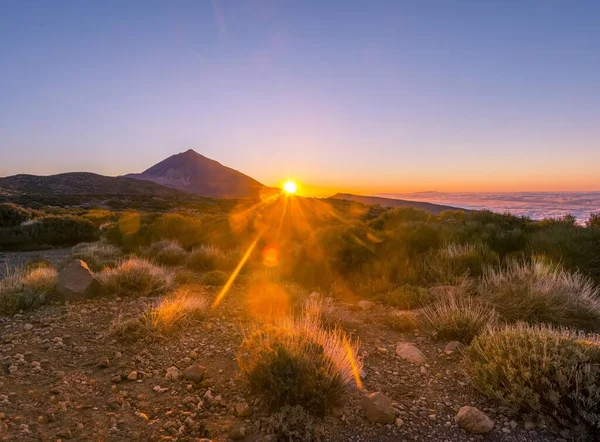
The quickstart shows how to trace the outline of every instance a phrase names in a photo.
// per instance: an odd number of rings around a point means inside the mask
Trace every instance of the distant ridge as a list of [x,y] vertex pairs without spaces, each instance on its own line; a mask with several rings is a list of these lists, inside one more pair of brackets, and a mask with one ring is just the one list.
[[396,208],[411,207],[423,210],[436,215],[447,210],[458,210],[465,211],[465,209],[449,206],[430,203],[397,199],[358,195],[343,193],[337,193],[329,198],[336,199],[348,200],[361,203],[365,205],[380,205],[383,207],[391,207]]
[[8,196],[31,195],[98,195],[102,194],[113,195],[141,195],[172,196],[179,195],[177,191],[149,182],[145,182],[123,177],[110,177],[87,172],[72,172],[46,176],[21,174],[0,178],[0,195]]
[[125,177],[153,182],[168,187],[206,197],[221,198],[256,198],[265,186],[254,179],[236,170],[223,165],[216,161],[208,158],[190,149],[185,152],[173,155],[139,174],[129,174]]

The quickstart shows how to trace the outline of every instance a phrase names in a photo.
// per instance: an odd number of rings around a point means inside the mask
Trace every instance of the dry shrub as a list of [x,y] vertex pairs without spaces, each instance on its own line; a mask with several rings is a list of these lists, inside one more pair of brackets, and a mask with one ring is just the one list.
[[136,318],[125,320],[117,319],[111,326],[110,333],[122,340],[156,339],[165,337],[177,332],[201,320],[206,316],[209,304],[206,298],[201,294],[193,293],[188,290],[181,290],[165,298]]
[[136,296],[154,296],[164,294],[172,287],[173,281],[173,274],[169,271],[146,260],[135,258],[131,258],[121,262],[116,268],[107,268],[98,274],[98,278],[105,292],[112,295],[116,295],[125,297]]
[[203,245],[191,251],[186,261],[186,266],[194,270],[229,270],[234,269],[238,261],[237,254],[233,252],[226,252],[214,246],[209,246]]
[[548,263],[538,258],[530,263],[511,261],[505,269],[488,269],[477,288],[481,297],[490,302],[507,322],[525,321],[531,323],[547,323],[560,326],[567,326],[589,331],[598,331],[600,327],[600,308],[599,291],[590,280],[579,273],[569,273],[558,265]]
[[229,274],[225,272],[217,270],[213,270],[215,271],[210,271],[205,273],[200,276],[199,280],[201,284],[208,286],[221,286],[225,284],[229,278]]
[[457,284],[466,277],[480,277],[488,266],[499,264],[499,258],[497,254],[491,251],[484,245],[480,243],[472,244],[471,243],[461,244],[451,243],[440,249],[430,253],[425,259],[423,263],[423,272],[422,276],[424,280],[431,283],[451,285]]
[[412,331],[418,328],[419,323],[419,319],[416,313],[411,311],[407,311],[393,310],[388,314],[384,317],[384,321],[387,326],[393,330],[400,332],[407,332]]
[[184,249],[178,242],[171,240],[164,240],[152,244],[146,252],[147,256],[155,262],[162,265],[173,266],[180,265],[187,259],[187,253]]
[[324,439],[325,429],[323,422],[309,413],[301,406],[284,406],[277,412],[271,415],[267,422],[269,432],[277,434],[279,440],[283,440],[301,442],[318,442]]
[[76,245],[72,248],[70,258],[73,259],[80,259],[86,263],[91,270],[95,271],[99,271],[108,266],[115,266],[122,255],[122,251],[117,246],[102,242],[93,242],[91,243],[81,243]]
[[292,406],[300,405],[311,413],[322,415],[333,406],[339,403],[347,390],[354,382],[354,373],[358,373],[363,362],[356,358],[359,344],[348,340],[340,330],[324,330],[313,316],[304,315],[299,318],[284,317],[249,333],[244,340],[238,353],[237,360],[242,374],[252,390],[265,398],[272,407],[279,408],[287,405]]
[[456,340],[467,344],[471,342],[473,338],[485,330],[485,328],[496,323],[497,319],[497,315],[491,307],[469,297],[459,296],[457,297],[449,296],[440,300],[434,304],[423,309],[422,316],[424,325],[433,331],[437,339],[444,340]]
[[497,330],[492,330],[476,338],[466,352],[466,365],[468,373],[475,387],[488,396],[515,410],[554,418],[562,425],[584,429],[581,440],[590,440],[585,435],[586,428],[592,435],[600,430],[600,336],[586,336],[566,330],[559,330],[548,326],[528,325],[522,323]]
[[21,310],[29,310],[44,304],[47,298],[54,290],[56,285],[57,273],[55,269],[50,267],[37,267],[35,268],[13,270],[5,279],[0,280],[0,314],[11,315]]
[[374,300],[379,301],[399,309],[408,310],[422,307],[429,304],[434,301],[434,298],[427,289],[421,287],[410,285],[402,285],[389,292],[376,296]]

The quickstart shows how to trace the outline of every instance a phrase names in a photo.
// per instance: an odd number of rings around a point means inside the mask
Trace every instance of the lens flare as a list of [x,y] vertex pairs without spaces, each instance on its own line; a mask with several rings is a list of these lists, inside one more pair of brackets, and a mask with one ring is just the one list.
[[288,194],[292,194],[296,193],[297,189],[297,184],[293,181],[289,180],[291,181],[287,181],[284,185],[284,189]]

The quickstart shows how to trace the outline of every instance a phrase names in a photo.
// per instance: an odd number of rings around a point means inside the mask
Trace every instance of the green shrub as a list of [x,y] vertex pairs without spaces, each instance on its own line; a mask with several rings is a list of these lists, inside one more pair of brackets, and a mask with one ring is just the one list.
[[154,296],[164,294],[172,287],[173,279],[173,274],[169,271],[161,267],[142,259],[131,258],[121,262],[116,268],[106,268],[98,274],[98,278],[105,292],[109,294],[124,297],[147,296]]
[[155,220],[150,227],[151,234],[153,241],[168,240],[172,240],[177,242],[184,247],[189,248],[200,244],[204,238],[201,233],[202,224],[199,218],[177,214],[164,214]]
[[294,406],[300,405],[313,414],[322,415],[333,406],[339,404],[345,392],[353,382],[354,374],[360,370],[361,361],[351,356],[357,354],[357,345],[348,341],[340,331],[328,331],[321,328],[316,320],[307,316],[297,320],[284,319],[273,325],[268,325],[254,331],[245,338],[239,351],[237,359],[242,375],[254,392],[261,394],[272,407]]
[[600,307],[599,292],[590,280],[577,273],[569,273],[557,265],[550,264],[540,259],[535,259],[530,263],[510,261],[505,269],[489,269],[481,280],[477,290],[481,298],[490,302],[505,321],[512,322],[523,321],[531,323],[547,323],[562,326],[571,326],[579,329],[591,331],[600,329]]
[[423,309],[422,314],[424,324],[435,333],[436,339],[451,341],[455,340],[465,343],[471,342],[473,338],[484,331],[486,327],[493,325],[497,321],[497,316],[492,308],[476,301],[469,297],[459,296],[457,297],[449,296],[440,300],[434,304]]
[[216,247],[203,245],[192,250],[186,260],[186,266],[194,270],[230,270],[234,268],[237,263],[237,261],[232,253],[227,253]]
[[433,297],[427,289],[421,287],[409,285],[404,285],[398,287],[392,291],[375,296],[374,300],[380,301],[391,306],[401,309],[407,310],[419,308],[429,304],[435,299]]
[[204,285],[211,286],[220,286],[224,285],[227,281],[230,276],[225,272],[217,270],[214,270],[209,272],[205,273],[200,276],[200,283]]
[[600,212],[596,212],[598,213],[591,213],[585,223],[586,227],[589,228],[600,228]]
[[561,331],[545,326],[529,326],[521,324],[489,332],[476,338],[466,352],[466,365],[468,373],[475,387],[486,395],[517,411],[533,413],[556,419],[562,425],[587,428],[590,432],[579,440],[585,440],[600,430],[600,340],[598,336],[586,337],[565,330]]
[[147,253],[148,257],[157,263],[163,265],[174,266],[182,264],[187,259],[187,254],[180,244],[175,241],[169,240],[164,240],[153,244],[148,248]]
[[22,207],[15,204],[9,203],[0,203],[0,227],[13,227],[20,226],[24,222],[32,218],[33,212]]
[[57,273],[54,268],[46,267],[38,267],[24,270],[17,270],[12,272],[4,279],[0,281],[0,314],[11,315],[21,310],[29,310],[37,307],[45,303],[48,296],[52,294],[55,288]]
[[72,248],[70,257],[73,259],[79,259],[85,262],[92,271],[101,271],[106,266],[115,266],[122,255],[122,251],[114,245],[102,242],[94,242],[92,243],[82,243],[78,244]]

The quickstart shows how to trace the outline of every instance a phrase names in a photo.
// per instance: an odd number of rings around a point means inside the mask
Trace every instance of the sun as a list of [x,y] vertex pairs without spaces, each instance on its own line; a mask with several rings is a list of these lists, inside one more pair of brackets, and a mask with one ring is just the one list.
[[283,188],[287,194],[294,194],[297,190],[297,184],[293,181],[289,180],[284,184]]

